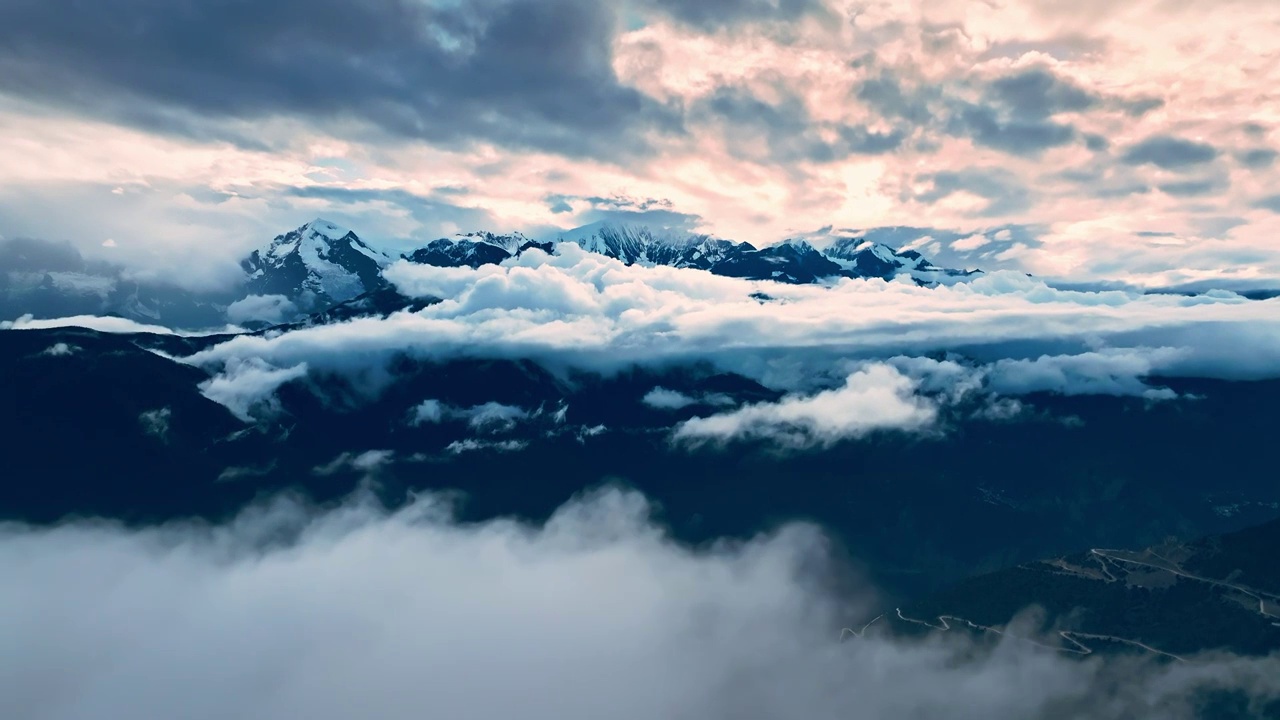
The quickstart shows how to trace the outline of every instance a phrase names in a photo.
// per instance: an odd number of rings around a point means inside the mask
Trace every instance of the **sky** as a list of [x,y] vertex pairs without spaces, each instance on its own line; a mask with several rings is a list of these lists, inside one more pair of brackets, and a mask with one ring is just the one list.
[[1277,15],[1267,0],[1150,0],[1064,4],[1047,0],[883,0],[367,0],[272,0],[251,5],[229,0],[114,0],[86,5],[73,0],[11,0],[0,12],[0,236],[70,242],[86,254],[193,285],[225,283],[242,254],[319,215],[341,223],[383,248],[399,251],[458,231],[485,230],[542,235],[604,219],[651,222],[762,244],[805,233],[910,226],[890,238],[964,264],[1066,279],[1162,286],[1209,280],[1274,287],[1280,277],[1280,192]]

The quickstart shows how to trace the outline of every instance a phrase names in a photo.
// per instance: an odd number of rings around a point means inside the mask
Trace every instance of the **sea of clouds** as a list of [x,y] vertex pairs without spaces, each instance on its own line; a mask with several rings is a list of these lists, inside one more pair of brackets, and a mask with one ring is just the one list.
[[1018,638],[986,643],[950,632],[912,640],[873,633],[841,639],[844,624],[865,621],[875,593],[848,570],[817,528],[795,524],[745,542],[688,547],[669,539],[638,494],[607,488],[572,500],[541,526],[499,519],[472,524],[455,521],[444,499],[424,495],[405,508],[390,512],[362,495],[323,511],[286,498],[252,507],[224,525],[177,523],[133,529],[108,521],[74,521],[51,527],[0,524],[0,638],[0,716],[28,720],[112,718],[461,718],[815,718],[1191,718],[1204,689],[1238,689],[1260,702],[1280,697],[1280,659],[1207,656],[1163,664],[1137,658],[1076,658]]
[[[472,269],[397,263],[385,272],[402,294],[444,299],[420,311],[254,336],[244,334],[182,359],[215,373],[205,392],[246,419],[271,404],[272,393],[281,384],[308,372],[341,376],[370,397],[383,391],[394,379],[388,368],[395,359],[520,358],[533,360],[554,371],[615,372],[634,365],[665,367],[701,362],[752,378],[787,395],[778,405],[728,408],[675,431],[678,438],[772,435],[792,443],[820,444],[880,427],[917,429],[929,426],[938,405],[976,393],[1007,398],[1034,392],[1125,395],[1156,401],[1177,397],[1158,378],[1176,376],[1242,380],[1280,377],[1280,300],[1250,300],[1226,291],[1193,296],[1057,289],[1023,274],[1002,271],[948,287],[920,287],[907,280],[840,280],[824,285],[793,285],[720,277],[696,270],[630,265],[563,243],[550,255],[535,249],[505,263]],[[790,431],[775,433],[769,428],[784,420]]]

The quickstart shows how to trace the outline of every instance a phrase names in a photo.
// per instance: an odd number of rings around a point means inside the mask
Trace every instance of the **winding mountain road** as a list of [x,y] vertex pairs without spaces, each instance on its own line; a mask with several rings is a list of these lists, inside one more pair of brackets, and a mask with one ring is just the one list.
[[1050,645],[1031,638],[1015,635],[1002,628],[979,624],[958,616],[942,615],[936,618],[942,625],[934,625],[926,621],[904,616],[899,607],[894,610],[900,620],[925,626],[936,630],[947,631],[952,629],[949,620],[967,625],[971,628],[1031,643],[1051,650],[1082,655],[1089,655],[1096,651],[1076,638],[1107,641],[1125,644],[1179,661],[1187,661],[1182,657],[1150,646],[1139,641],[1115,636],[1071,631],[1057,631],[1060,637],[1075,646],[1074,648]]
[[1183,578],[1233,590],[1252,598],[1258,602],[1258,612],[1267,618],[1276,617],[1269,611],[1268,604],[1274,606],[1280,602],[1280,597],[1240,585],[1195,575],[1185,571],[1176,563],[1157,555],[1165,564],[1154,563],[1115,555],[1126,551],[1101,549],[1090,549],[1092,555],[1112,562],[1123,563],[1147,567],[1171,573]]

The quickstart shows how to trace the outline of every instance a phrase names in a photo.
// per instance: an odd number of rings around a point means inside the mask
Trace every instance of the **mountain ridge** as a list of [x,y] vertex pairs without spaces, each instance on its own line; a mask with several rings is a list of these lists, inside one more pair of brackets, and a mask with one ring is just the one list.
[[[939,268],[913,250],[902,251],[861,238],[836,236],[821,249],[805,238],[791,238],[765,247],[676,229],[638,224],[599,222],[560,232],[551,239],[537,239],[520,232],[471,231],[433,240],[403,254],[386,253],[339,224],[317,217],[256,247],[238,262],[244,277],[234,288],[207,292],[186,291],[175,286],[138,283],[88,263],[68,261],[42,271],[27,267],[0,277],[0,306],[13,316],[63,317],[74,315],[116,315],[141,322],[185,329],[221,328],[230,325],[253,329],[325,317],[325,311],[391,287],[382,270],[400,261],[443,267],[477,267],[499,263],[535,248],[552,255],[558,243],[569,243],[627,264],[699,270],[722,276],[796,284],[820,283],[842,278],[889,280],[902,275],[923,286],[961,282],[982,272]],[[379,295],[378,308],[387,302]]]
[[[764,248],[705,235],[639,225],[598,222],[558,234],[556,241],[539,242],[522,233],[465,232],[434,240],[395,258],[370,246],[351,230],[319,217],[303,226],[275,237],[268,245],[256,249],[240,263],[248,278],[244,286],[249,294],[237,307],[247,313],[246,305],[260,306],[264,321],[290,322],[383,290],[391,284],[382,276],[382,269],[398,260],[439,267],[477,267],[500,263],[534,248],[552,254],[557,243],[573,243],[585,250],[633,265],[696,269],[723,276],[797,284],[811,284],[842,277],[856,279],[893,279],[902,273],[921,286],[960,281],[982,272],[938,268],[913,250],[900,253],[886,245],[857,238],[839,238],[823,251],[803,238],[791,238]],[[290,304],[296,312],[286,318]]]

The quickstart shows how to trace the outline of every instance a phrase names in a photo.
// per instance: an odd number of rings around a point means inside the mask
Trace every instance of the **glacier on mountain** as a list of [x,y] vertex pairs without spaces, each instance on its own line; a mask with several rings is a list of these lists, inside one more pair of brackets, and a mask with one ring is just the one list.
[[391,258],[366,244],[354,232],[322,219],[317,219],[292,231],[276,237],[265,249],[256,250],[240,264],[248,277],[246,285],[250,295],[280,295],[297,302],[300,308],[315,308],[345,301],[382,286],[381,268],[391,262]]

